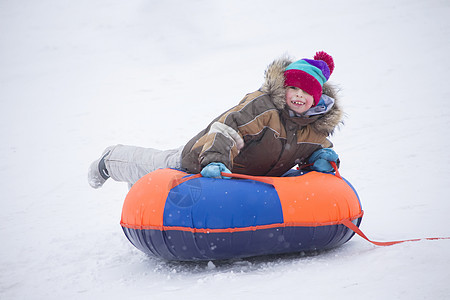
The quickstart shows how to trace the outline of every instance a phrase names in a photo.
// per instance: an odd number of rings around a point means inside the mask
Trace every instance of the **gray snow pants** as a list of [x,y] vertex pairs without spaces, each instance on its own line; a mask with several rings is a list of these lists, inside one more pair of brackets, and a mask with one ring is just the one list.
[[167,150],[159,150],[155,149],[124,145],[120,145],[120,144],[106,148],[111,151],[105,158],[105,164],[111,178],[116,181],[129,183],[130,187],[140,178],[149,173],[160,168],[181,168],[181,155],[183,147],[177,149]]

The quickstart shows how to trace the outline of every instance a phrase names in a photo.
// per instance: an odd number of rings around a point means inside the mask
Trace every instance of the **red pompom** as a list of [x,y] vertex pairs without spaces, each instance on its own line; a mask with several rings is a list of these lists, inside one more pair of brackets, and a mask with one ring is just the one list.
[[316,53],[314,57],[314,60],[321,60],[325,62],[328,66],[330,70],[330,76],[333,71],[335,66],[334,63],[332,56],[323,51],[320,51]]

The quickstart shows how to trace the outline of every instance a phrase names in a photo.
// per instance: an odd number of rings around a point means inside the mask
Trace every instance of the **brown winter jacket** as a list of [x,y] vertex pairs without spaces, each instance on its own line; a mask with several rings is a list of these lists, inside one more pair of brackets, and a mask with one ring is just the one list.
[[227,111],[214,120],[203,130],[188,142],[185,146],[182,153],[182,168],[191,173],[199,173],[203,167],[212,162],[222,162],[234,173],[239,173],[251,175],[280,176],[297,164],[303,164],[312,153],[321,148],[333,147],[331,142],[327,138],[341,122],[343,113],[336,98],[336,93],[333,87],[326,83],[323,88],[323,93],[333,98],[335,102],[332,108],[324,114],[312,116],[295,116],[287,107],[285,99],[284,70],[292,61],[286,57],[275,61],[266,69],[264,85],[257,91],[246,95],[238,105]]

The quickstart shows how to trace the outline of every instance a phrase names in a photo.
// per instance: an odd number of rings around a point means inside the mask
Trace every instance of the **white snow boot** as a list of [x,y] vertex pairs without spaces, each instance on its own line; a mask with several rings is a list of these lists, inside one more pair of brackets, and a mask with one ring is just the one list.
[[111,150],[112,147],[107,147],[109,148],[106,148],[101,157],[92,163],[89,168],[88,175],[88,181],[91,187],[97,189],[101,187],[106,181],[110,176],[105,164],[105,157],[110,154]]

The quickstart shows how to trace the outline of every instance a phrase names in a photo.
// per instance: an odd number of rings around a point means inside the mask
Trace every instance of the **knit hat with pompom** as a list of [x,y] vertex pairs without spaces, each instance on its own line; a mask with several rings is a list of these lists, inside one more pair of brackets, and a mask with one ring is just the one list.
[[328,80],[334,69],[334,62],[332,56],[323,51],[315,53],[314,59],[302,59],[292,63],[286,67],[284,74],[285,76],[285,86],[293,86],[299,88],[313,96],[314,100],[314,107],[318,104],[322,94],[322,85]]

